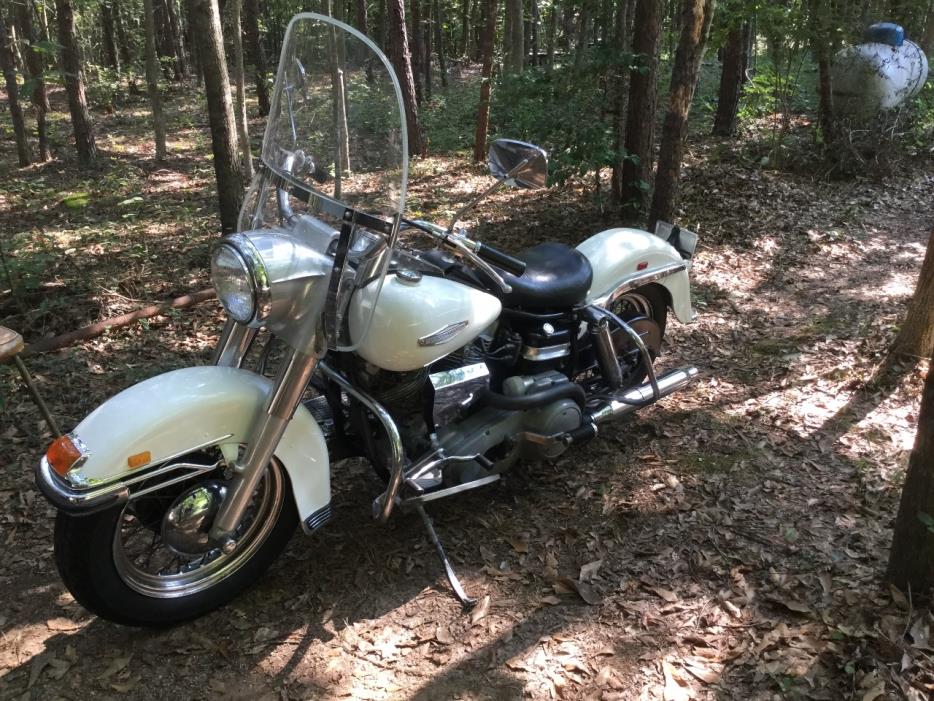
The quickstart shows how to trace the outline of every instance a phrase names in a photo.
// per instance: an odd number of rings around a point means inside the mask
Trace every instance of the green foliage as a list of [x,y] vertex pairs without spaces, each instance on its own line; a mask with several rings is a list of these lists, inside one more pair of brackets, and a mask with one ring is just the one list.
[[494,91],[491,115],[491,133],[530,141],[548,148],[552,159],[552,181],[558,182],[612,165],[616,160],[615,140],[617,113],[614,97],[613,76],[633,66],[633,55],[598,46],[580,68],[558,65],[550,72],[541,68],[531,68],[519,75],[502,77]]

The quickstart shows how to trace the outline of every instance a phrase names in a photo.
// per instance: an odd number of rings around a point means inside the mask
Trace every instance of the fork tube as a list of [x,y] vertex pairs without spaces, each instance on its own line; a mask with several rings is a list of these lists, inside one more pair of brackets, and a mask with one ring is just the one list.
[[257,333],[258,329],[248,327],[228,319],[225,325],[221,336],[216,347],[211,361],[213,365],[235,367],[240,367]]
[[240,522],[258,484],[303,395],[320,357],[290,349],[277,374],[265,411],[252,431],[246,452],[242,460],[233,465],[235,473],[229,484],[228,495],[221,506],[211,531],[212,540],[232,543],[230,536]]

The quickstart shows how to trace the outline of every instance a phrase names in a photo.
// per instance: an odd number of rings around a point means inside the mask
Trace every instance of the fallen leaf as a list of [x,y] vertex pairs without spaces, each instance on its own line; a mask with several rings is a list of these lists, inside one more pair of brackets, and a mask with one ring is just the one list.
[[675,592],[659,587],[650,587],[651,591],[655,593],[661,598],[667,602],[672,603],[679,601],[679,597]]
[[46,624],[49,629],[53,631],[68,631],[75,630],[81,625],[72,620],[64,617],[57,617],[46,620]]
[[704,664],[699,661],[691,660],[685,660],[683,663],[685,670],[698,679],[708,684],[713,684],[719,681],[721,674],[717,669]]
[[575,593],[586,603],[590,605],[596,605],[602,602],[602,596],[589,584],[567,578],[560,578],[557,583],[566,588],[571,592]]
[[487,616],[489,612],[491,604],[491,596],[486,594],[471,612],[471,624],[476,625],[481,620]]
[[676,676],[675,668],[668,662],[663,659],[662,663],[664,679],[664,701],[689,701],[690,697],[690,693],[681,684],[680,680]]
[[131,660],[130,656],[125,657],[117,657],[112,659],[110,663],[98,677],[100,679],[106,679],[126,668]]
[[561,603],[561,599],[554,595],[549,595],[542,598],[541,601],[542,603],[550,605],[557,605]]
[[586,564],[581,567],[578,580],[582,582],[591,582],[604,562],[601,558],[592,562]]
[[782,606],[790,611],[805,614],[812,614],[813,612],[811,608],[804,602],[787,597],[778,597],[774,596],[769,598],[769,600]]
[[454,642],[454,638],[449,629],[445,627],[440,626],[435,630],[434,639],[439,643],[445,645],[449,645]]
[[528,541],[520,538],[509,538],[508,542],[517,553],[522,554],[528,553],[529,549],[529,545]]

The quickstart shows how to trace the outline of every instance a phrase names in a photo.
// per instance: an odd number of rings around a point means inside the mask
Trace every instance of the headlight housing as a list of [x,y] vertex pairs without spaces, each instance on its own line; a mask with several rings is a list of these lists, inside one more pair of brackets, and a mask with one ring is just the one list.
[[238,323],[250,325],[260,325],[269,315],[269,286],[268,275],[262,259],[248,238],[238,233],[228,237],[216,247],[212,257],[211,266],[212,281],[219,300],[232,319]]

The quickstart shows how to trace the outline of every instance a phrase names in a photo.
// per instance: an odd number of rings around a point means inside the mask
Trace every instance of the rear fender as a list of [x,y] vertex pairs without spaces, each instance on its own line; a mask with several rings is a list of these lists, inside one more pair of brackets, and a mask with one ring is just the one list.
[[689,265],[672,246],[662,239],[645,231],[631,228],[615,228],[598,233],[581,243],[577,248],[590,261],[594,274],[593,281],[587,299],[588,303],[598,303],[606,299],[628,281],[656,282],[665,288],[670,295],[671,307],[676,318],[683,323],[690,323],[694,318],[690,295]]
[[[37,474],[40,488],[59,508],[78,514],[124,500],[128,494],[125,484],[165,462],[207,446],[219,445],[226,456],[234,456],[265,408],[273,384],[268,379],[248,371],[231,367],[205,366],[180,369],[151,378],[127,389],[108,400],[84,419],[74,430],[87,452],[87,458],[63,480],[42,465]],[[299,515],[306,533],[323,524],[330,515],[329,459],[324,435],[307,408],[299,405],[275,451],[275,456],[288,472]]]

